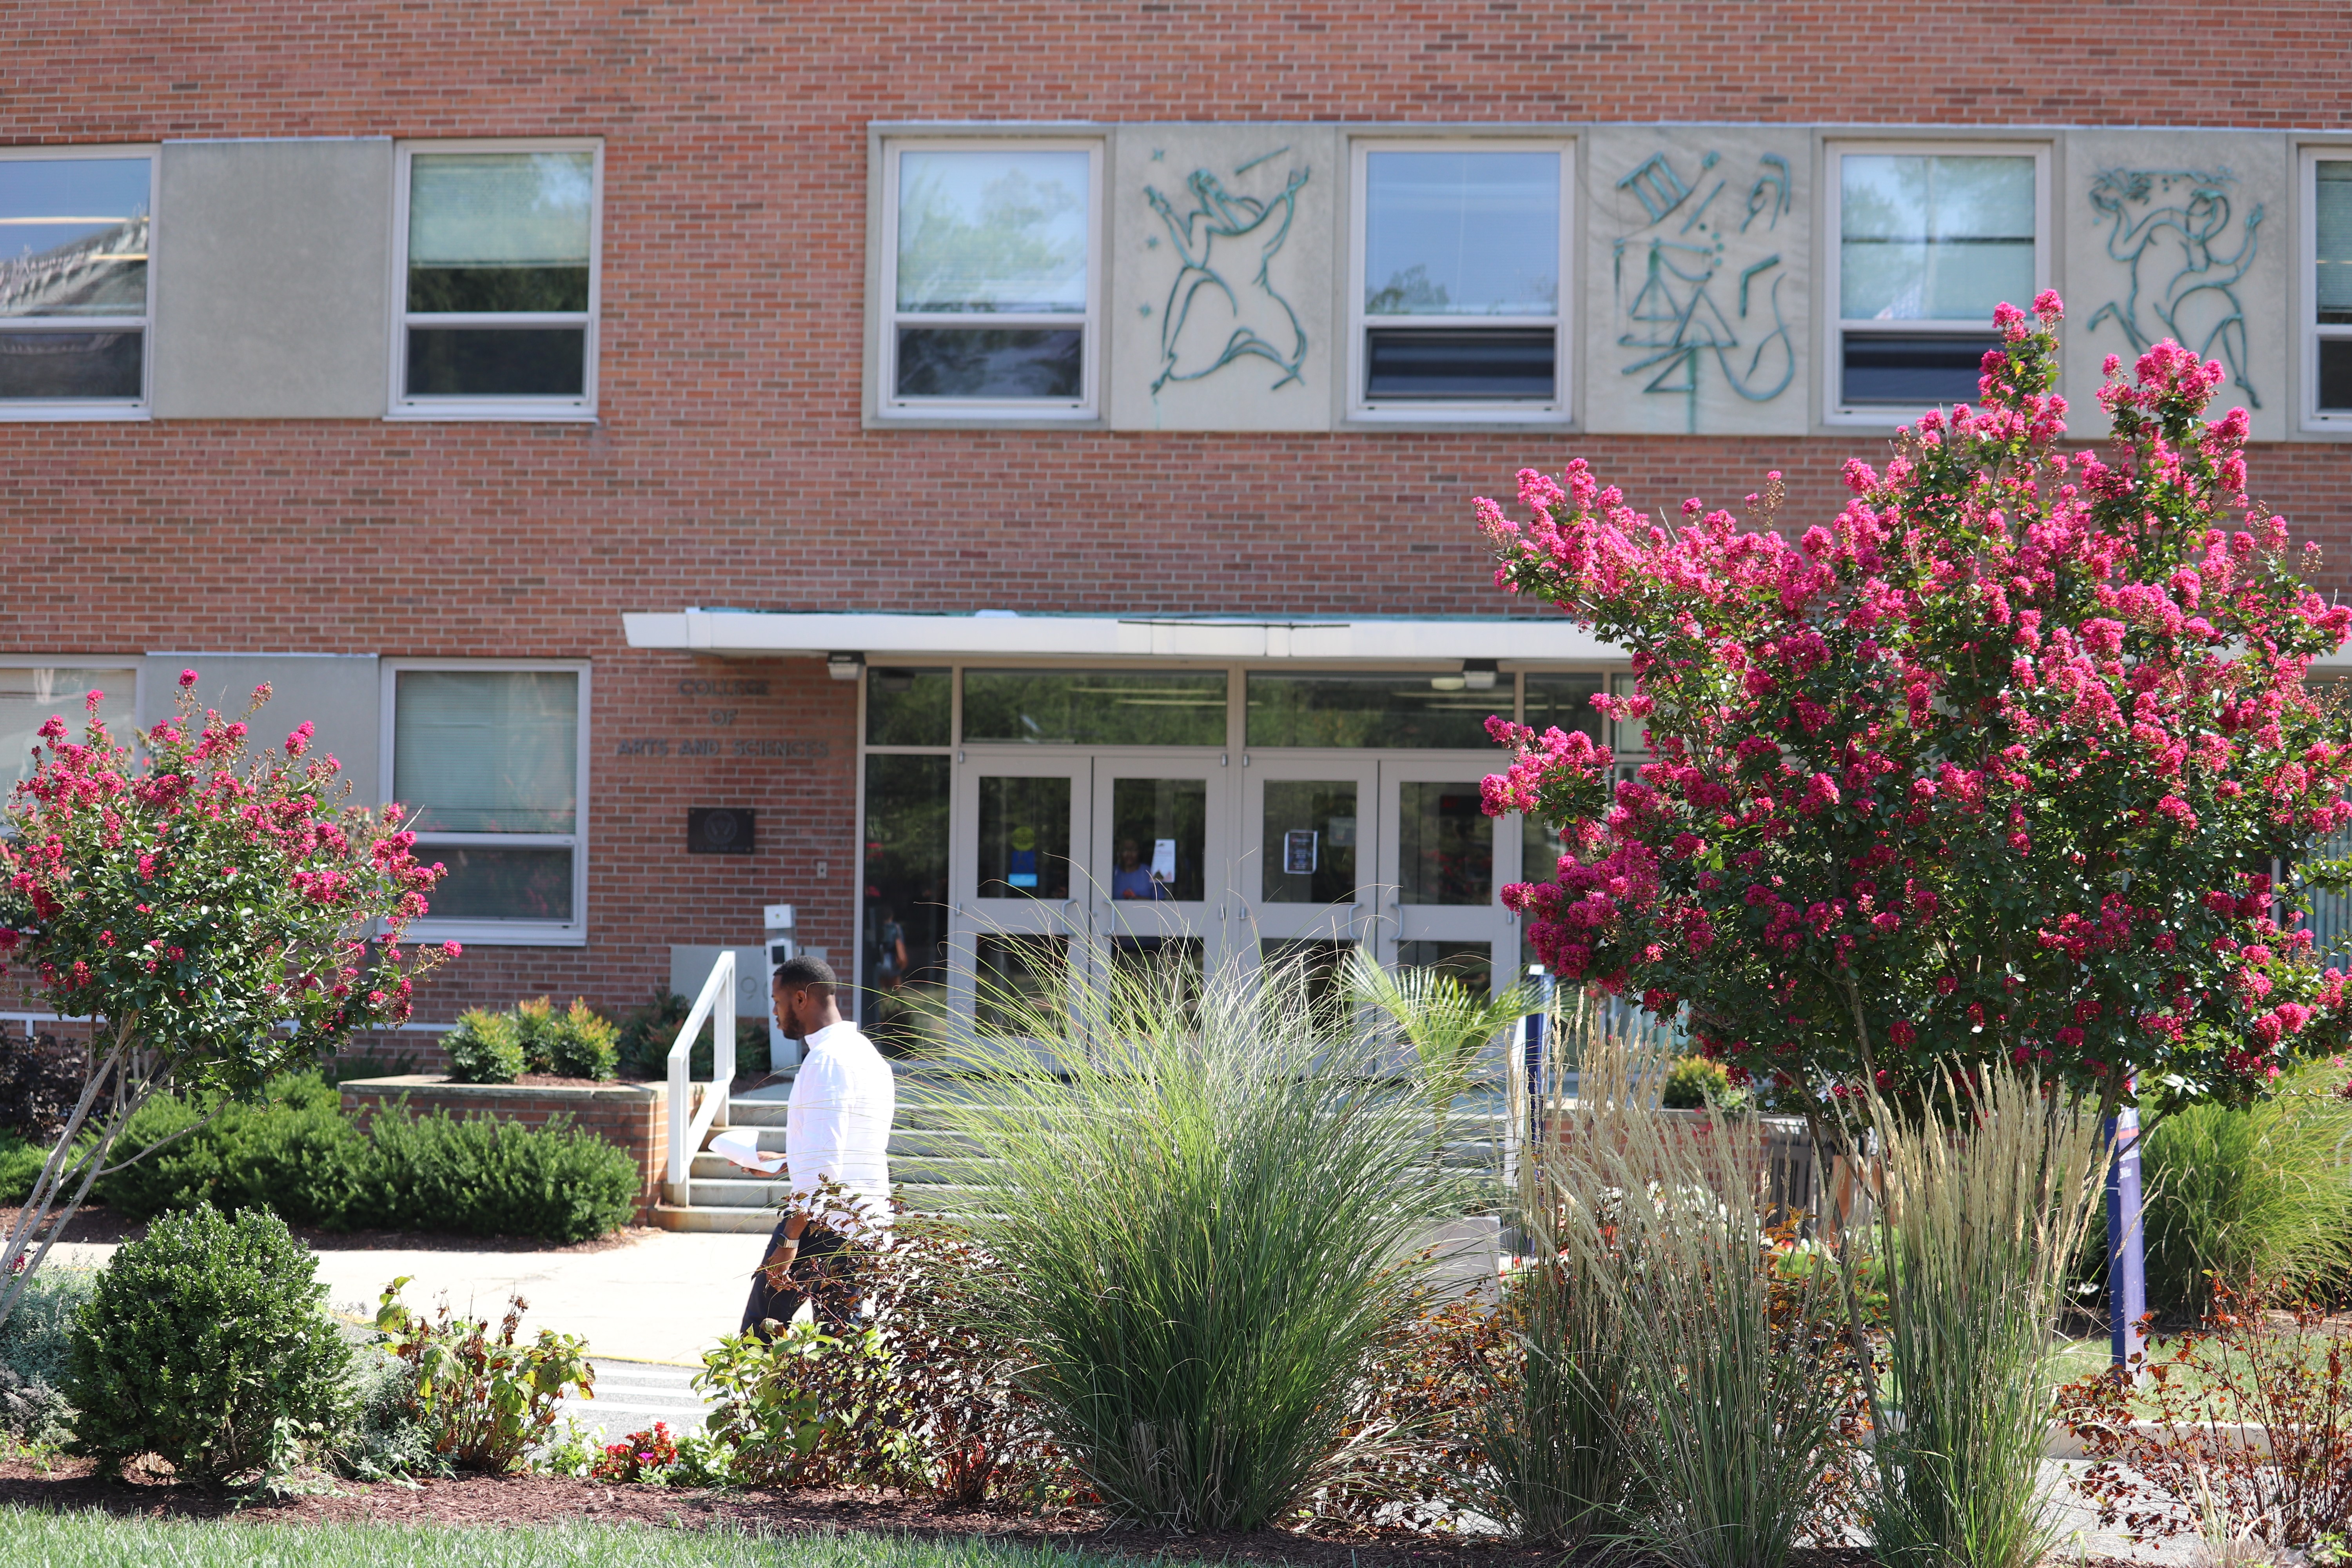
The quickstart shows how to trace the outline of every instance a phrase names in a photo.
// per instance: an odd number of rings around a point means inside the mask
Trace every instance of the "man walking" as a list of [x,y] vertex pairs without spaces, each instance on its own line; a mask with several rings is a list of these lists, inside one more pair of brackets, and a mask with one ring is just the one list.
[[[786,1132],[787,1208],[772,1235],[763,1263],[754,1275],[740,1329],[770,1337],[768,1322],[788,1323],[803,1301],[812,1301],[821,1326],[836,1332],[851,1326],[860,1298],[855,1252],[844,1253],[845,1245],[871,1246],[890,1221],[887,1145],[896,1106],[891,1068],[857,1027],[841,1017],[835,975],[824,961],[803,956],[781,963],[772,981],[774,1016],[784,1036],[802,1038],[806,1048],[790,1096]],[[835,1187],[820,1197],[820,1185],[828,1182]]]

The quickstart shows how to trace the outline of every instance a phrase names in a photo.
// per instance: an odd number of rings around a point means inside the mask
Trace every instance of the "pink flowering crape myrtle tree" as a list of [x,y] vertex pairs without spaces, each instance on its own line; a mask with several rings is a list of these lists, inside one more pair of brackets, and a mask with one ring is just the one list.
[[2352,616],[2309,588],[2281,520],[2245,497],[2246,412],[2201,418],[2224,369],[2168,342],[2141,355],[2128,382],[2105,362],[2114,443],[2105,453],[2058,451],[2057,297],[2043,293],[2031,316],[2005,305],[1979,382],[1981,400],[1901,428],[1884,472],[1848,463],[1849,503],[1791,543],[1774,531],[1780,476],[1770,476],[1756,529],[1691,500],[1674,528],[1642,517],[1578,460],[1556,481],[1530,469],[1519,475],[1524,521],[1476,502],[1507,591],[1542,595],[1631,652],[1636,694],[1593,700],[1610,716],[1646,726],[1654,760],[1612,788],[1609,755],[1581,736],[1492,722],[1516,760],[1485,784],[1489,813],[1529,812],[1565,829],[1556,879],[1505,890],[1556,973],[1687,1018],[1701,1050],[1822,1111],[1864,1083],[1916,1094],[1936,1075],[2006,1057],[2104,1106],[2245,1100],[2290,1061],[2345,1037],[2345,975],[2315,960],[2297,891],[2273,874],[2350,818],[2344,721],[2305,685],[2311,661],[2341,647]]
[[[422,914],[441,867],[418,865],[396,805],[377,814],[343,804],[333,757],[310,758],[311,725],[301,723],[278,750],[247,757],[247,725],[194,707],[194,670],[182,672],[179,710],[132,744],[118,742],[96,716],[100,694],[78,742],[59,716],[43,725],[32,775],[17,786],[5,810],[14,837],[0,843],[0,947],[32,995],[61,1016],[93,1020],[87,1078],[63,1132],[0,1249],[0,1322],[5,1322],[31,1273],[98,1176],[153,1151],[118,1151],[124,1122],[147,1100],[171,1087],[250,1098],[277,1072],[314,1061],[356,1031],[407,1019],[415,980],[457,947],[403,952],[402,928]],[[250,719],[270,692],[257,688]]]

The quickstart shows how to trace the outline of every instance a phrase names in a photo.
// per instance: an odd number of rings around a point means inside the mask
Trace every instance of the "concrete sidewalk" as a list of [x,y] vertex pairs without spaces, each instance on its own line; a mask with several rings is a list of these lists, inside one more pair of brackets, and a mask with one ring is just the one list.
[[[584,1251],[318,1249],[318,1277],[328,1288],[328,1303],[336,1310],[372,1318],[383,1289],[394,1277],[411,1276],[403,1296],[414,1310],[432,1311],[445,1293],[454,1310],[496,1320],[503,1314],[510,1292],[520,1292],[528,1303],[524,1331],[545,1328],[583,1336],[596,1359],[698,1367],[702,1351],[737,1326],[765,1238],[752,1236],[653,1230],[620,1246]],[[50,1262],[102,1268],[115,1250],[110,1243],[60,1243],[50,1254]]]

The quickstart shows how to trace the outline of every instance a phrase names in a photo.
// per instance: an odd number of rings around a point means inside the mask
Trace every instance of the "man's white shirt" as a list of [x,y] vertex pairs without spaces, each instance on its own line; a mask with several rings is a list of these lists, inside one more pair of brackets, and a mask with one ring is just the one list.
[[[807,1207],[819,1183],[829,1178],[864,1203],[867,1225],[888,1226],[890,1188],[887,1147],[895,1110],[895,1083],[888,1063],[854,1024],[845,1021],[809,1035],[790,1097],[786,1130],[787,1176],[796,1203]],[[836,1208],[818,1217],[835,1229],[846,1225],[851,1217]]]

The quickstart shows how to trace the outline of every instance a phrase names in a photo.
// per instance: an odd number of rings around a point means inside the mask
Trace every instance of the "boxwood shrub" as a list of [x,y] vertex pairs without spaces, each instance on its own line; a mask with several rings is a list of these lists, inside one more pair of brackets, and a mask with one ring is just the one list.
[[133,1456],[152,1453],[170,1464],[183,1480],[217,1483],[287,1462],[296,1443],[327,1437],[341,1423],[351,1352],[322,1309],[325,1287],[315,1281],[316,1259],[277,1216],[254,1209],[230,1219],[201,1205],[160,1219],[142,1238],[121,1247],[74,1322],[64,1392],[74,1409],[74,1447],[112,1475]]
[[334,1231],[362,1228],[532,1237],[569,1243],[606,1233],[630,1221],[642,1175],[631,1154],[558,1118],[541,1129],[486,1120],[457,1121],[441,1112],[416,1118],[402,1108],[380,1114],[364,1134],[342,1113],[337,1090],[316,1072],[276,1079],[268,1103],[238,1106],[160,1096],[138,1111],[125,1135],[131,1147],[143,1147],[213,1115],[214,1121],[147,1158],[101,1179],[96,1196],[133,1220],[207,1203],[228,1212],[267,1206],[290,1221]]

